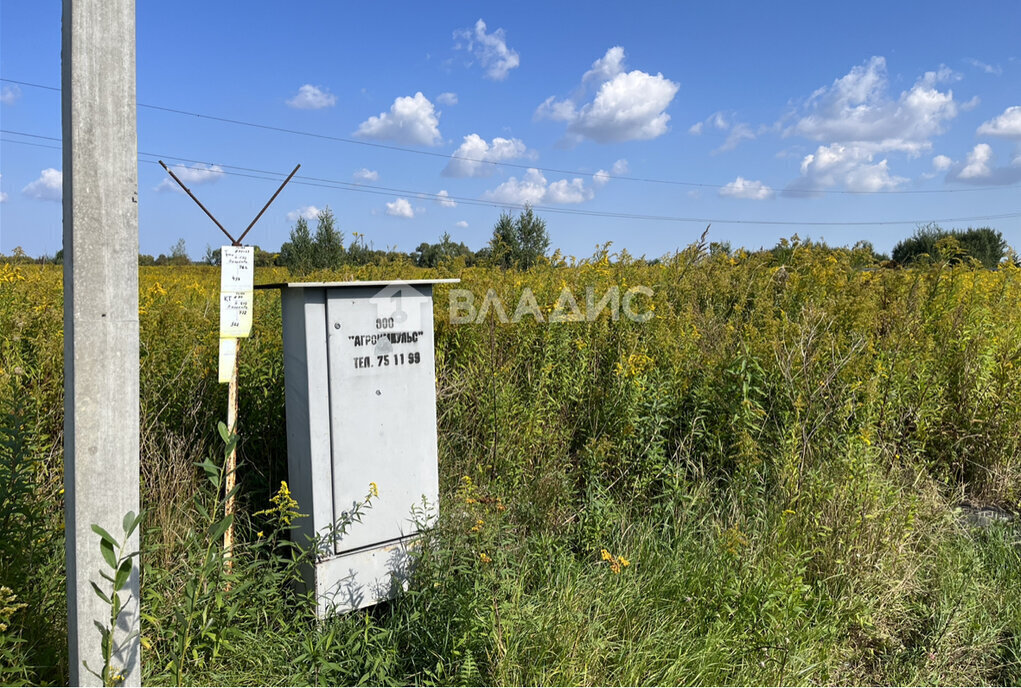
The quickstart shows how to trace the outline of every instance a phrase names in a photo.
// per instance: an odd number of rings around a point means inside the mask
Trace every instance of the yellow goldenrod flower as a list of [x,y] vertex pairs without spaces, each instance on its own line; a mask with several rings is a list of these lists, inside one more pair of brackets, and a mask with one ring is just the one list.
[[609,563],[611,572],[615,574],[619,574],[623,568],[630,566],[630,561],[622,556],[614,556],[607,550],[604,547],[601,551],[601,559]]
[[270,500],[275,507],[257,512],[253,515],[266,515],[275,516],[279,519],[280,523],[286,527],[290,526],[294,518],[307,516],[298,512],[298,503],[292,497],[286,481],[282,481],[280,489]]

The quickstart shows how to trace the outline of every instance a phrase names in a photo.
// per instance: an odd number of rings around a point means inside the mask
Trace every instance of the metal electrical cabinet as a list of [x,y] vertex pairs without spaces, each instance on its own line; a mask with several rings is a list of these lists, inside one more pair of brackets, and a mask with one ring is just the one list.
[[[438,506],[438,478],[432,285],[460,280],[415,280],[402,282],[289,283],[262,287],[281,288],[289,486],[305,518],[296,519],[291,533],[298,543],[320,538],[319,557],[305,574],[306,585],[315,588],[320,616],[362,608],[391,597],[409,577],[409,546],[423,520],[435,516]],[[378,490],[369,507],[358,512],[358,507],[372,490]]]

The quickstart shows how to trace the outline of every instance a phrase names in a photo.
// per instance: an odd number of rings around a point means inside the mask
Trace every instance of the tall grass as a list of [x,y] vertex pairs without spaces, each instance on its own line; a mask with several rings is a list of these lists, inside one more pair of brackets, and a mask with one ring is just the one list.
[[[960,499],[1018,508],[1021,327],[1021,271],[935,263],[910,270],[874,269],[866,252],[825,249],[794,240],[773,253],[707,253],[696,245],[653,266],[603,248],[588,260],[556,257],[526,273],[448,265],[430,273],[396,263],[313,279],[459,276],[479,301],[491,288],[511,314],[527,286],[547,316],[566,286],[582,302],[586,291],[647,285],[655,294],[637,305],[656,314],[645,324],[603,315],[590,322],[449,323],[445,286],[435,300],[442,518],[423,545],[412,588],[393,602],[318,624],[310,601],[293,588],[295,547],[268,506],[286,472],[279,296],[258,292],[254,335],[241,350],[239,554],[231,589],[219,578],[205,580],[202,628],[185,660],[173,665],[167,650],[184,627],[174,613],[191,597],[216,495],[193,466],[220,451],[215,429],[226,395],[215,383],[217,273],[205,268],[148,268],[141,271],[143,455],[143,666],[145,681],[191,683],[665,684],[670,683],[1017,683],[1021,678],[1021,583],[1016,532],[1010,525],[970,530],[953,515]],[[30,605],[10,621],[33,682],[62,681],[60,615],[39,616],[63,606],[60,566],[61,307],[58,269],[0,267],[0,381],[0,399],[20,402],[32,450],[3,454],[5,466],[33,462],[31,492],[3,499],[31,507],[43,545],[4,558],[0,578]],[[38,593],[23,572],[44,571],[49,580]]]

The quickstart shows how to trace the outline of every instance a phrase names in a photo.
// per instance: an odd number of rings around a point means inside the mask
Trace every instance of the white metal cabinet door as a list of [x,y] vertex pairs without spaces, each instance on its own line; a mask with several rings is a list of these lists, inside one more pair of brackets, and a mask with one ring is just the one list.
[[327,332],[333,472],[334,518],[343,523],[354,506],[362,501],[375,482],[380,495],[336,543],[336,553],[346,552],[416,533],[411,507],[421,504],[423,496],[434,508],[438,500],[438,483],[435,390],[435,367],[431,287],[418,289],[400,285],[384,288],[327,289]]

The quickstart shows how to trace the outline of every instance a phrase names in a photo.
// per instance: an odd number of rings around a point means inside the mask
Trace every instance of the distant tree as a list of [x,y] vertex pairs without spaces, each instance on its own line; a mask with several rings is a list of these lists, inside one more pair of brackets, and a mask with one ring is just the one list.
[[336,229],[334,216],[331,209],[327,206],[317,214],[317,227],[313,242],[315,249],[315,265],[317,269],[328,268],[332,269],[340,267],[343,263],[345,250],[343,242],[343,234]]
[[851,263],[854,268],[864,268],[874,266],[889,261],[889,256],[876,252],[872,243],[865,240],[860,240],[854,244],[850,251],[851,255]]
[[454,243],[448,233],[444,233],[439,243],[431,244],[427,242],[421,243],[415,251],[411,254],[411,258],[415,265],[419,267],[434,268],[446,262],[454,260],[462,256],[470,263],[474,258],[474,253],[463,243]]
[[180,238],[171,248],[171,253],[167,263],[172,266],[181,266],[190,265],[191,262],[188,256],[184,239]]
[[56,253],[53,258],[52,262],[58,265],[62,265],[64,261],[64,251],[61,247]]
[[214,249],[207,243],[202,263],[212,266],[219,266],[221,262],[221,248]]
[[[156,259],[152,255],[146,254],[139,254],[138,259],[138,266],[154,266],[156,263]],[[160,256],[164,258],[166,256]]]
[[364,233],[352,232],[353,238],[352,242],[348,245],[346,255],[346,262],[351,265],[364,265],[382,262],[386,256],[387,252],[375,249],[371,243],[366,243],[366,241]]
[[314,238],[310,232],[307,220],[300,216],[290,234],[290,240],[282,245],[279,257],[279,263],[289,268],[292,273],[303,274],[320,269],[337,269],[344,263],[345,253],[342,234],[336,228],[335,218],[330,208],[326,207],[317,215],[317,226]]
[[265,251],[255,244],[254,249],[254,267],[269,267],[277,265],[279,254]]
[[722,242],[711,242],[709,245],[709,252],[710,256],[730,256],[732,252],[731,242],[727,241]]
[[929,260],[939,257],[936,251],[936,243],[947,234],[943,229],[933,223],[917,229],[914,235],[897,243],[892,252],[892,259],[899,263],[906,263]]
[[32,263],[33,259],[25,252],[21,246],[18,246],[13,249],[11,256],[4,257],[3,262],[11,264],[25,264]]
[[299,217],[290,233],[290,240],[282,244],[280,254],[280,262],[295,274],[303,274],[313,270],[314,254],[314,248],[307,221],[304,217]]
[[987,228],[948,231],[934,224],[930,224],[923,227],[918,228],[913,236],[898,243],[894,248],[892,254],[893,260],[899,263],[908,263],[931,260],[946,260],[952,263],[957,263],[967,257],[974,258],[987,268],[995,268],[1003,259],[1008,247],[1000,232]]
[[550,241],[545,221],[535,215],[530,205],[526,205],[525,209],[516,219],[506,212],[501,214],[495,226],[488,246],[481,253],[480,257],[487,259],[496,265],[507,268],[515,267],[524,271],[536,264],[549,251]]
[[958,237],[959,242],[967,254],[981,262],[984,267],[991,269],[997,267],[1005,257],[1008,246],[1001,233],[987,227],[975,229],[969,228]]

